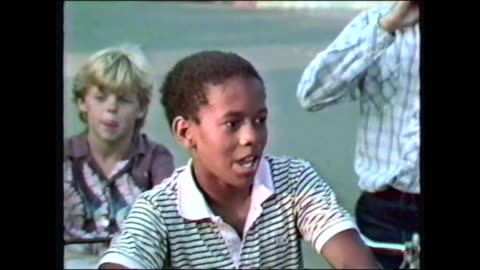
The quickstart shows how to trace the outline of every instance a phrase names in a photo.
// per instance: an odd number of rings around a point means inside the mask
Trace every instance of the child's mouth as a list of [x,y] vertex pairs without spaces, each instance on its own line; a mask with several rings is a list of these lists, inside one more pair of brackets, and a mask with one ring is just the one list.
[[238,162],[242,167],[251,168],[255,163],[257,158],[255,157],[251,157],[244,159]]
[[103,126],[104,125],[109,128],[117,128],[118,126],[118,122],[110,121],[108,122],[103,122]]
[[258,156],[250,156],[237,161],[236,163],[242,174],[249,174],[254,173],[257,166],[259,160]]

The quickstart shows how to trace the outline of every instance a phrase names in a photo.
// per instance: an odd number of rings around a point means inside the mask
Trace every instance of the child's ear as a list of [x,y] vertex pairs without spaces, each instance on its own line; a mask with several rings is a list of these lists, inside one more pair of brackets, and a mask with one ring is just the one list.
[[86,113],[87,111],[86,105],[83,98],[78,98],[77,100],[77,104],[78,108],[81,113]]
[[186,119],[182,116],[177,116],[172,122],[172,130],[177,141],[180,144],[187,149],[191,149],[195,147],[195,144],[193,138],[193,127],[191,122]]
[[144,108],[139,110],[137,114],[137,119],[140,119],[145,118],[146,114],[147,116],[148,111],[148,107],[146,107]]

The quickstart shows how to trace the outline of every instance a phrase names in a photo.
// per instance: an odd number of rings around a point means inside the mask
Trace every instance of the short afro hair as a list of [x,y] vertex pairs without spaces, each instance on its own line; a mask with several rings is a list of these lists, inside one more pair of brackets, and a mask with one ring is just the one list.
[[161,103],[164,108],[165,114],[169,124],[171,126],[174,118],[179,116],[199,122],[197,115],[200,106],[208,104],[206,89],[206,84],[220,84],[235,76],[241,76],[245,78],[258,78],[263,85],[263,80],[250,62],[235,53],[218,51],[202,51],[181,59],[167,74],[165,79],[160,89]]

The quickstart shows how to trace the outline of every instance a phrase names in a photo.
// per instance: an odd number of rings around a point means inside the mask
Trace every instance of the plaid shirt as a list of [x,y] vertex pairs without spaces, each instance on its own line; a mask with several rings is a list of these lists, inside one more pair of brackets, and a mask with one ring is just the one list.
[[318,54],[305,69],[298,86],[297,97],[302,107],[310,111],[315,111],[337,103],[356,100],[360,102],[360,124],[357,137],[355,169],[359,177],[359,185],[361,189],[371,192],[382,190],[390,186],[403,191],[413,193],[420,193],[419,178],[419,146],[420,142],[419,107],[419,41],[420,33],[418,24],[397,32],[393,36],[382,29],[378,22],[381,16],[388,12],[389,8],[382,7],[365,12],[354,18],[328,48]]
[[143,134],[136,137],[126,160],[118,162],[110,175],[104,175],[91,156],[86,135],[82,134],[66,140],[64,150],[64,177],[63,181],[64,187],[64,239],[85,239],[111,237],[119,231],[124,220],[136,198],[140,193],[151,188],[169,176],[173,171],[173,157],[167,148],[151,141]]

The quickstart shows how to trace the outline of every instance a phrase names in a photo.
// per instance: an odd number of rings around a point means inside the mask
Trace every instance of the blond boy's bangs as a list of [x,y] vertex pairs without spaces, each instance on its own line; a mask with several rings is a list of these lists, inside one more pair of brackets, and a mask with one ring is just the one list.
[[153,86],[149,74],[136,66],[126,55],[118,53],[111,53],[98,58],[87,67],[88,81],[99,88],[102,91],[118,95],[133,94],[137,95],[141,99],[150,97],[151,90]]

